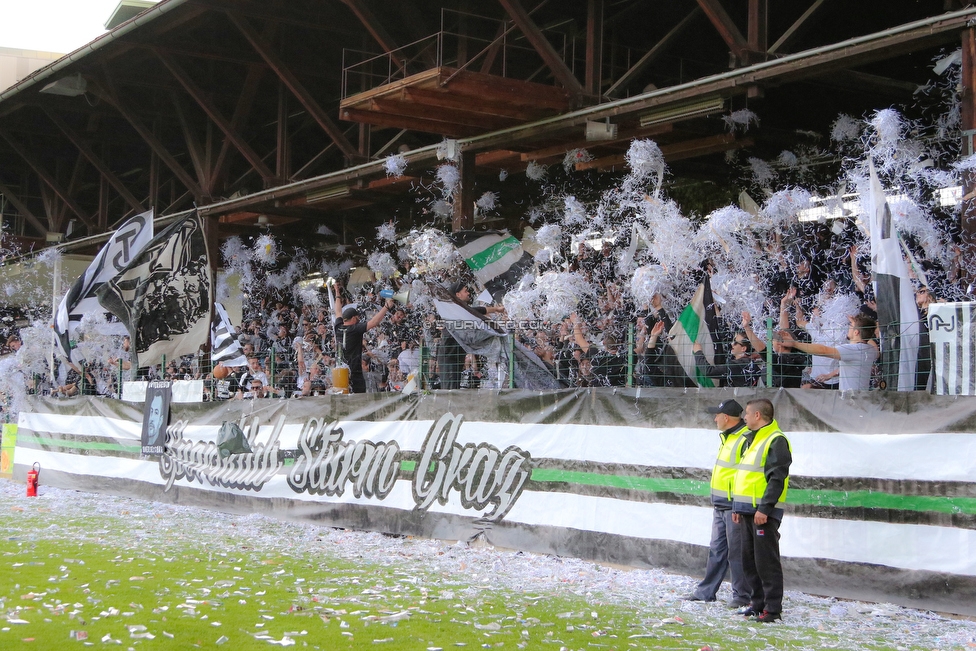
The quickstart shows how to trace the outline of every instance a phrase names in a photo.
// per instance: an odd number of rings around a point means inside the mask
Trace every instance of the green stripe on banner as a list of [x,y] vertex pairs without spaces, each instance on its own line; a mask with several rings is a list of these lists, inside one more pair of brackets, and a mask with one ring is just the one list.
[[596,473],[534,468],[531,475],[531,480],[538,482],[561,482],[584,485],[643,490],[654,492],[667,492],[706,496],[710,495],[710,490],[708,482],[685,479],[651,478],[628,476],[607,475]]
[[465,261],[472,270],[479,270],[499,260],[512,251],[522,246],[521,243],[513,235],[466,259]]
[[903,496],[867,491],[848,492],[844,491],[800,490],[789,489],[787,503],[806,504],[817,506],[825,506],[855,508],[876,508],[913,511],[976,515],[976,498],[962,497],[947,497],[908,495]]
[[90,441],[75,441],[60,439],[45,438],[40,436],[21,435],[17,438],[19,442],[28,443],[33,443],[40,446],[45,447],[92,450],[105,450],[141,454],[142,449],[141,445],[127,446],[115,443],[98,442]]
[[[788,495],[788,504],[846,508],[877,508],[910,511],[974,515],[976,511],[976,498],[908,495],[904,496],[870,491],[843,491],[790,489]],[[608,487],[705,496],[710,494],[709,483],[695,480],[606,475],[586,472],[535,468],[530,479],[539,482],[563,482],[571,484]]]
[[693,344],[697,341],[698,333],[701,322],[701,317],[694,309],[694,305],[688,304],[679,317],[679,322]]
[[[914,495],[897,495],[873,491],[850,491],[790,489],[787,504],[824,507],[882,509],[968,515],[976,515],[976,497],[953,497]],[[690,479],[654,478],[541,468],[533,468],[530,480],[537,482],[557,482],[586,486],[597,486],[627,490],[680,494],[706,497],[710,495],[709,482]],[[45,449],[96,450],[141,454],[141,445],[130,445],[92,441],[76,441],[48,438],[35,435],[20,435],[17,443],[38,445]],[[408,473],[415,472],[418,464],[413,460],[400,460],[400,470]]]

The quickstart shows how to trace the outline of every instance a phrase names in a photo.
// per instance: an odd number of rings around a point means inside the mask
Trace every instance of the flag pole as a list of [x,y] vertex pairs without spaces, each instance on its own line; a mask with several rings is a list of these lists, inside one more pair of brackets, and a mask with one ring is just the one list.
[[[56,386],[56,381],[54,365],[55,350],[57,333],[53,325],[56,320],[60,302],[59,298],[61,287],[62,263],[62,258],[59,251],[55,259],[52,283],[52,317],[51,346],[48,355],[49,372],[52,386]],[[70,349],[68,352],[70,359]]]

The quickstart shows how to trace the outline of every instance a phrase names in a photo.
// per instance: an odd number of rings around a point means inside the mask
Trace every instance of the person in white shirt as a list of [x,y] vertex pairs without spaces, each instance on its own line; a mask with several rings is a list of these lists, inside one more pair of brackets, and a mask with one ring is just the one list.
[[783,344],[803,352],[839,360],[839,387],[840,391],[869,389],[872,368],[879,355],[879,350],[872,342],[877,328],[875,320],[862,313],[849,317],[850,324],[847,336],[849,343],[834,347],[821,344],[797,342],[787,331],[779,331],[778,336]]
[[420,362],[420,352],[416,341],[411,341],[408,345],[397,357],[399,369],[405,377],[413,373],[418,369]]

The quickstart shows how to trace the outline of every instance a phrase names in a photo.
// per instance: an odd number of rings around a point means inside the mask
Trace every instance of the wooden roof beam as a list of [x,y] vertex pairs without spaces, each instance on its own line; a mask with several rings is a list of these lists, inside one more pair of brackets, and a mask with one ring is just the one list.
[[17,210],[41,235],[45,235],[48,231],[49,227],[41,222],[18,196],[6,185],[0,182],[0,192]]
[[605,94],[606,97],[613,97],[618,90],[624,89],[640,75],[653,61],[676,41],[678,36],[701,14],[701,7],[697,6],[676,25],[615,82],[610,87]]
[[112,171],[108,166],[91,148],[74,129],[69,126],[66,122],[51,109],[43,106],[43,110],[48,117],[89,162],[131,207],[141,212],[145,210],[142,203],[138,200]]
[[579,96],[584,94],[584,88],[541,31],[535,24],[522,6],[519,0],[499,0],[499,2],[542,58],[559,83],[574,95]]
[[304,29],[330,33],[339,36],[349,37],[353,30],[354,25],[351,21],[337,20],[338,16],[330,2],[311,3],[322,8],[319,16],[305,8],[290,8],[297,3],[287,2],[269,2],[261,0],[256,4],[242,0],[194,0],[194,4],[201,4],[204,8],[218,12],[232,12],[240,16],[246,16],[266,24],[290,25]]
[[[171,92],[171,99],[183,134],[187,152],[196,173],[199,185],[203,188],[209,187],[211,177],[208,156],[194,133],[185,109],[182,98],[177,92]],[[210,194],[206,193],[197,200],[202,204]]]
[[[744,147],[752,144],[752,139],[737,140],[734,134],[719,134],[714,136],[684,141],[665,145],[660,148],[666,162],[672,162]],[[623,166],[626,162],[626,154],[618,154],[599,158],[586,162],[576,163],[575,168],[578,172],[590,169],[606,169]]]
[[734,55],[740,59],[746,58],[749,47],[747,42],[719,0],[696,0],[712,24]]
[[377,18],[362,0],[341,0],[349,8],[383,50],[390,55],[392,61],[399,67],[405,67],[405,62],[402,57],[393,53],[399,48],[391,35],[387,32]]
[[812,4],[783,34],[773,45],[769,47],[768,52],[771,56],[789,47],[790,43],[807,31],[811,28],[823,13],[816,14],[826,0],[815,0]]
[[[459,75],[442,87],[459,94],[472,96],[470,101],[479,101],[486,96],[495,102],[505,102],[515,106],[537,109],[542,108],[564,113],[569,107],[568,98],[556,87],[543,85],[536,83],[516,82],[508,85],[502,80],[488,76],[475,76]],[[555,92],[546,92],[550,89]]]
[[[264,72],[264,64],[252,64],[249,68],[230,122],[230,128],[237,133],[243,128],[252,109],[261,78]],[[222,144],[215,163],[211,177],[211,186],[208,190],[212,193],[216,191],[214,184],[218,184],[223,176],[226,163],[232,142],[226,138]]]
[[11,147],[28,165],[38,176],[63,202],[75,214],[94,232],[95,224],[74,200],[71,196],[50,173],[46,171],[40,163],[14,136],[4,129],[0,128],[0,137],[7,141]]
[[371,110],[385,115],[402,116],[410,118],[421,118],[436,122],[442,122],[446,125],[457,125],[470,127],[484,131],[496,130],[510,126],[520,121],[510,118],[476,114],[468,111],[440,110],[420,104],[383,99],[373,99],[371,103]]
[[389,115],[364,110],[347,108],[342,110],[342,119],[357,122],[365,123],[380,127],[401,128],[444,136],[461,137],[471,136],[484,131],[484,129],[478,129],[461,125],[437,121],[424,118]]
[[481,114],[524,121],[536,119],[540,116],[540,112],[532,110],[526,107],[518,107],[506,102],[495,102],[488,94],[475,104],[470,98],[460,97],[455,94],[418,88],[406,87],[402,93],[402,99],[419,105],[461,111],[467,114]]
[[269,42],[264,39],[248,22],[232,12],[227,12],[226,15],[279,78],[289,89],[319,125],[337,145],[346,157],[350,160],[359,160],[361,157],[358,150],[345,136],[340,128],[333,122],[305,88],[274,51]]
[[[74,163],[72,168],[72,172],[66,190],[67,193],[70,197],[76,193],[82,177],[84,158],[80,152],[76,154]],[[65,219],[71,207],[62,201],[59,210],[59,215],[57,219],[58,223],[64,223]]]
[[201,186],[197,184],[157,137],[142,122],[132,109],[122,102],[112,82],[107,70],[103,70],[102,84],[89,86],[89,90],[113,106],[126,119],[147,145],[170,170],[179,181],[192,193],[194,197],[203,199],[204,192]]
[[261,158],[208,98],[205,93],[188,75],[175,59],[168,54],[155,50],[155,54],[191,97],[232,144],[261,176],[265,181],[273,178],[274,174]]
[[627,142],[636,138],[646,138],[673,132],[673,125],[669,123],[664,123],[655,126],[633,130],[621,131],[615,139],[591,142],[583,139],[521,154],[521,160],[524,162],[541,160],[554,157],[562,157],[566,152],[576,148],[604,146]]

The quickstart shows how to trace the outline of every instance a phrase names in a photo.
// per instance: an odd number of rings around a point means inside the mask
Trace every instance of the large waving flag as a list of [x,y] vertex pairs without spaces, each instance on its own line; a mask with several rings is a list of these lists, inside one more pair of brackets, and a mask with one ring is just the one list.
[[98,300],[105,309],[116,315],[130,332],[134,366],[141,367],[158,363],[164,354],[168,359],[197,351],[207,340],[209,332],[213,283],[203,219],[196,212],[171,225],[153,239],[139,255],[117,276],[102,286],[98,293]]
[[521,242],[507,231],[460,231],[450,235],[467,265],[473,272],[478,281],[482,283],[496,302],[500,302],[509,288],[516,285],[533,266],[533,257],[523,250]]
[[[490,364],[498,363],[505,369],[509,368],[509,334],[495,329],[490,321],[454,300],[441,300],[435,297],[434,304],[439,317],[446,331],[460,346],[467,353],[485,356]],[[516,340],[514,344],[514,354],[511,366],[514,372],[515,387],[537,390],[552,390],[564,388],[562,384],[534,352]]]
[[916,382],[916,370],[919,348],[919,317],[907,263],[903,257],[898,235],[889,207],[872,161],[869,158],[870,191],[866,206],[869,219],[873,274],[881,344],[881,370],[884,387],[890,390],[914,391]]
[[694,360],[693,344],[697,342],[702,345],[704,355],[710,364],[714,364],[715,344],[718,338],[718,325],[714,300],[707,274],[703,282],[697,289],[691,301],[682,312],[670,331],[670,345],[686,375],[701,387],[715,387],[714,381],[698,370]]
[[222,304],[215,302],[213,318],[211,326],[211,343],[212,347],[211,358],[213,365],[219,363],[231,367],[246,365],[247,361],[235,330]]
[[54,328],[59,355],[76,362],[81,360],[72,357],[72,342],[76,341],[76,331],[84,314],[104,310],[97,300],[97,292],[104,284],[117,275],[140,253],[153,238],[153,209],[133,217],[124,223],[112,236],[95,257],[83,275],[74,282],[60,303],[54,321]]

